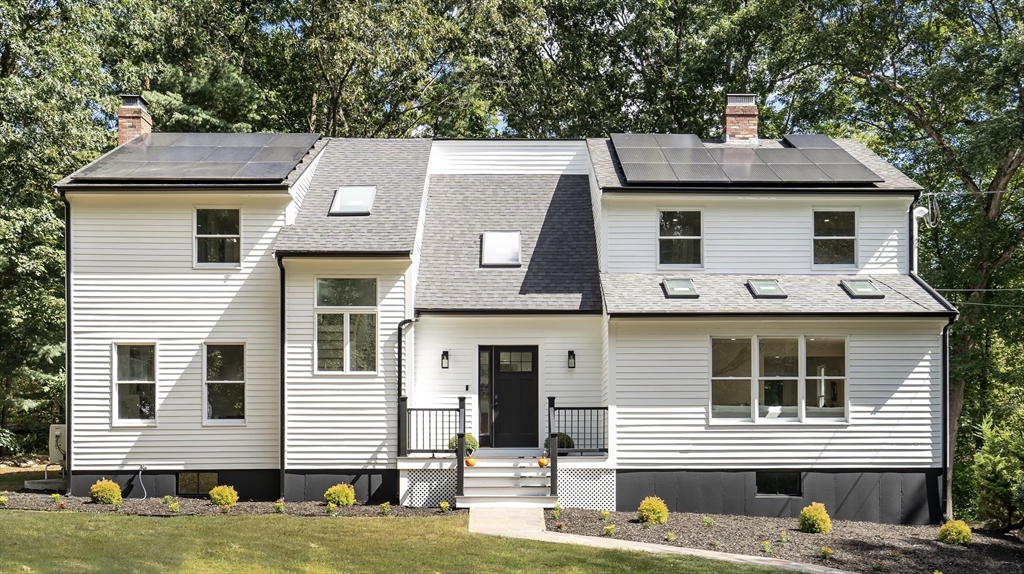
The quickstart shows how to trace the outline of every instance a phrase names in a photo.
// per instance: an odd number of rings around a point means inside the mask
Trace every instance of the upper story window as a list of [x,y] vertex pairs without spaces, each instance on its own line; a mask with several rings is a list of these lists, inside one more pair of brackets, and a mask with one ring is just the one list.
[[376,191],[376,186],[341,186],[337,190],[329,211],[329,215],[368,215],[371,213]]
[[675,266],[698,267],[702,265],[702,224],[700,211],[661,211],[659,229],[659,266]]
[[196,208],[195,244],[197,265],[222,266],[229,266],[234,267],[240,264],[240,209],[208,208]]
[[154,423],[156,418],[156,344],[116,344],[115,349],[115,381],[116,419],[120,421],[128,421],[148,423]]
[[245,344],[206,344],[205,349],[205,360],[204,379],[206,403],[206,422],[232,422],[236,423],[245,421]]
[[320,278],[316,283],[316,371],[321,372],[375,372],[377,368],[377,312],[378,296],[376,278]]
[[521,265],[521,231],[485,231],[481,238],[481,266],[508,267],[516,267]]
[[856,248],[857,230],[856,213],[852,211],[814,211],[813,261],[815,265],[831,265],[856,266]]

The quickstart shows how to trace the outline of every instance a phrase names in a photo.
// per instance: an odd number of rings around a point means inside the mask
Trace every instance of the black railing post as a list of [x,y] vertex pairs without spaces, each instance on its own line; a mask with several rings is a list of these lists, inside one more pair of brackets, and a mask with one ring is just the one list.
[[464,496],[464,475],[465,469],[466,447],[465,434],[466,436],[466,397],[462,396],[459,399],[459,420],[457,456],[457,496]]
[[409,439],[408,410],[408,398],[405,396],[400,396],[398,404],[398,457],[408,457]]
[[555,397],[548,397],[548,418],[549,436],[548,440],[549,444],[550,472],[550,488],[551,496],[558,496],[557,483],[557,471],[558,451],[559,447],[558,440],[558,434],[559,430],[557,424],[555,406]]

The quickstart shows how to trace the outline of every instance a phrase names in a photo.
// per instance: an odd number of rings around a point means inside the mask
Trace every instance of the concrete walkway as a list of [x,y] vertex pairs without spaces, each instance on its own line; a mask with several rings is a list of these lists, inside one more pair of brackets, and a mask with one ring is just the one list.
[[469,531],[473,533],[567,544],[577,544],[608,549],[694,556],[709,559],[748,565],[762,566],[812,574],[854,574],[843,570],[773,558],[741,555],[672,546],[546,531],[543,509],[535,508],[483,508],[475,507],[470,509]]

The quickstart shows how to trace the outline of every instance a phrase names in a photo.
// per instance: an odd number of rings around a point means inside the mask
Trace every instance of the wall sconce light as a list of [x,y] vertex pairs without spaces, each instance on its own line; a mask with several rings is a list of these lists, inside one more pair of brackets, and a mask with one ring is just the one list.
[[442,351],[441,358],[441,369],[449,369],[449,351],[445,350],[446,351]]
[[576,356],[574,350],[568,350],[568,368],[573,370],[576,366]]

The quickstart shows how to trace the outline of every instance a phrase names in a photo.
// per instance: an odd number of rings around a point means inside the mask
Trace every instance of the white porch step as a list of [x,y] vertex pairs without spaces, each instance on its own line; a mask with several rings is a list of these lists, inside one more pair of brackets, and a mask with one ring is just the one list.
[[461,508],[483,507],[502,508],[553,508],[559,497],[547,495],[545,496],[466,496],[456,497],[456,507]]
[[545,470],[550,467],[540,467],[537,463],[537,459],[533,458],[477,458],[475,467],[466,466],[467,470],[478,468],[488,468],[493,469],[497,468],[512,469],[516,469],[531,468],[541,470]]
[[511,458],[524,457],[535,458],[540,457],[543,453],[543,449],[537,448],[489,448],[485,447],[474,452],[474,458]]
[[464,486],[464,492],[466,497],[510,497],[510,498],[546,496],[550,494],[550,485],[527,486],[507,485],[481,486],[471,486],[468,484]]

